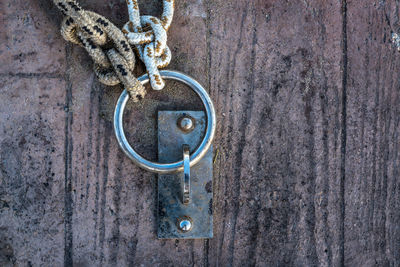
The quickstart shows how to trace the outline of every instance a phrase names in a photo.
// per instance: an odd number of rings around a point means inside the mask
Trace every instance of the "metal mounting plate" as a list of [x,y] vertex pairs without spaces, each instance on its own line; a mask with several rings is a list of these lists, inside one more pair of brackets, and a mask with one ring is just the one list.
[[[158,174],[158,238],[178,238],[183,239],[212,238],[213,234],[212,223],[212,176],[213,172],[212,159],[212,145],[205,156],[194,166],[190,168],[191,181],[190,186],[191,194],[190,203],[185,206],[182,202],[182,185],[183,173],[181,172],[174,174]],[[158,111],[158,155],[160,163],[165,163],[182,160],[182,144],[188,144],[191,152],[198,146],[204,134],[206,125],[206,117],[204,111]],[[189,132],[184,132],[179,128],[177,123],[180,118],[187,115],[193,118],[195,122],[194,129]],[[179,219],[187,216],[191,218],[192,228],[189,232],[183,232],[178,229],[177,225]]]

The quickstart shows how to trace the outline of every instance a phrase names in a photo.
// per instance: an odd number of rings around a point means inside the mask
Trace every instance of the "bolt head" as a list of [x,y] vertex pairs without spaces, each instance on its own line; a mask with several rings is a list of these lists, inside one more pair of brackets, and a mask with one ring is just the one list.
[[186,216],[184,216],[178,220],[178,229],[183,232],[189,232],[192,228],[192,222],[190,218]]
[[189,116],[183,116],[185,117],[181,117],[178,121],[178,126],[181,130],[185,132],[189,132],[193,130],[195,125],[195,122],[193,118]]

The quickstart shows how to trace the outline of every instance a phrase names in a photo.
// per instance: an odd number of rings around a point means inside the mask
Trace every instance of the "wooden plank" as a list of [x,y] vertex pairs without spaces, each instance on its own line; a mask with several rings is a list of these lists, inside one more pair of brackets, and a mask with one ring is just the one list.
[[256,1],[242,2],[212,1],[209,6],[210,16],[210,89],[215,100],[220,119],[215,149],[219,149],[215,179],[215,237],[210,243],[208,258],[209,265],[236,266],[288,266],[339,265],[343,256],[341,248],[342,238],[341,194],[340,189],[342,92],[341,71],[341,7],[338,1]]
[[348,20],[347,24],[348,34],[348,44],[347,103],[346,121],[347,127],[346,158],[345,209],[345,264],[349,266],[355,265],[362,266],[400,266],[400,231],[399,227],[400,215],[399,158],[400,108],[399,101],[400,97],[399,86],[399,53],[390,42],[391,32],[398,32],[399,18],[399,3],[395,1],[376,2],[370,1],[352,1],[347,4]]
[[[114,136],[112,121],[114,106],[122,89],[118,86],[111,88],[99,84],[93,75],[90,62],[82,49],[74,47],[70,54],[69,75],[71,82],[71,100],[69,104],[72,116],[70,123],[71,160],[69,166],[73,192],[73,205],[71,234],[73,238],[72,246],[67,248],[71,262],[77,265],[133,265],[148,264],[166,266],[179,264],[190,265],[194,262],[202,261],[204,252],[203,241],[176,241],[172,240],[158,241],[156,235],[156,210],[157,206],[156,175],[139,169],[121,151]],[[134,105],[129,102],[126,114],[126,126],[128,139],[140,153],[153,160],[157,159],[157,150],[156,115],[158,109],[201,109],[201,104],[192,92],[185,87],[174,82],[167,82],[167,87],[160,92],[153,92],[149,87],[149,93],[141,103]],[[206,49],[206,32],[205,9],[195,1],[177,1],[176,12],[168,38],[174,59],[169,68],[179,70],[191,75],[204,84],[207,80]],[[86,1],[84,7],[106,15],[119,26],[126,22],[127,14],[125,2],[114,2],[111,8],[108,2]],[[143,14],[161,14],[161,8],[159,1],[141,2],[140,8]],[[143,66],[139,65],[139,73],[143,73]],[[123,16],[118,13],[111,10],[120,10]]]
[[0,265],[5,266],[9,264],[26,265],[30,262],[46,265],[59,265],[63,264],[64,240],[64,168],[63,162],[64,148],[64,99],[64,91],[57,88],[65,86],[65,82],[61,79],[31,78],[19,78],[7,76],[0,78],[0,91],[2,95],[0,102],[0,128],[1,134],[0,141],[1,147],[0,160],[0,206],[1,210],[0,223]]
[[0,266],[61,266],[64,260],[64,167],[65,113],[64,108],[66,83],[62,75],[65,64],[65,49],[63,43],[58,37],[58,28],[51,17],[56,11],[50,4],[32,3],[24,1],[1,1],[0,6],[0,95],[0,260]]

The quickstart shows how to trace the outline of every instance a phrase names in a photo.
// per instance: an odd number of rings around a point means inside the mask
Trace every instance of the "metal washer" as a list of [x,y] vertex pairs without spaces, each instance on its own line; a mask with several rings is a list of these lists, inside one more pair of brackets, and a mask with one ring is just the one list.
[[[190,166],[193,166],[201,160],[208,150],[211,144],[215,134],[216,122],[216,114],[211,99],[205,89],[195,80],[189,76],[177,71],[167,70],[161,70],[160,74],[162,78],[174,80],[181,82],[187,85],[196,92],[196,93],[200,98],[205,108],[207,119],[207,125],[206,132],[202,141],[198,147],[190,157]],[[159,173],[170,173],[179,171],[183,171],[183,160],[171,163],[160,163],[147,160],[140,155],[131,147],[126,138],[123,126],[123,114],[126,104],[129,99],[129,94],[125,89],[119,97],[114,114],[114,128],[116,137],[120,146],[126,155],[140,167],[149,171]],[[148,74],[146,74],[139,77],[138,79],[143,85],[149,82]]]

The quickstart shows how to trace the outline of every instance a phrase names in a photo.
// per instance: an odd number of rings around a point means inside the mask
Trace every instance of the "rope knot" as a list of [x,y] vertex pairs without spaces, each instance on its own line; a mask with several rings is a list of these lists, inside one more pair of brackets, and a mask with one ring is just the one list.
[[94,71],[100,82],[107,85],[113,86],[122,83],[130,95],[133,101],[137,101],[144,97],[146,92],[144,87],[132,74],[135,64],[135,56],[124,34],[112,23],[104,17],[94,12],[84,10],[73,0],[53,0],[54,4],[61,10],[65,17],[61,26],[61,33],[66,40],[84,47],[90,56],[94,61]]
[[160,90],[163,89],[165,84],[160,74],[158,69],[165,67],[170,63],[171,57],[171,52],[166,43],[167,41],[167,32],[172,20],[174,9],[174,0],[163,0],[163,12],[160,20],[153,16],[140,16],[139,8],[137,0],[126,0],[127,2],[129,15],[129,21],[124,25],[123,30],[130,44],[134,45],[140,58],[145,64],[149,77],[152,88],[156,90]]

